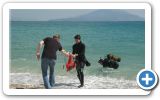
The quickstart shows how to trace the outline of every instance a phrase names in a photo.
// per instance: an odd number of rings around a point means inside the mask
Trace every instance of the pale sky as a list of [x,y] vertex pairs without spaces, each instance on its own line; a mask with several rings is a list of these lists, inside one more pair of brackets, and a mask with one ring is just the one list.
[[[57,19],[70,18],[83,15],[89,13],[96,11],[97,10],[89,10],[83,9],[85,10],[81,9],[77,10],[76,8],[76,10],[72,9],[65,9],[67,10],[63,9],[61,10],[57,9],[59,10],[51,9],[37,9],[39,10],[33,9],[13,9],[11,10],[10,11],[10,19],[13,21],[44,21]],[[134,15],[140,16],[140,17],[144,18],[144,10],[131,10],[127,9],[129,10],[123,10]]]
[[54,19],[58,19],[69,18],[78,16],[89,13],[94,11],[96,10],[49,10],[51,9],[45,10],[44,9],[38,10],[28,10],[22,9],[24,10],[11,10],[11,20],[25,20],[29,21],[27,20],[32,21],[44,21]]

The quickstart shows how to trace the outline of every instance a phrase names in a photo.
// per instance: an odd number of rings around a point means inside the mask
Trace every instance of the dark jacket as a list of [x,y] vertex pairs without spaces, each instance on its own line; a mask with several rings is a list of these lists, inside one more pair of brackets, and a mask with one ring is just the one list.
[[72,54],[78,54],[77,58],[76,56],[76,61],[81,62],[85,62],[85,44],[81,42],[77,44],[76,44],[73,45],[72,50],[73,48]]

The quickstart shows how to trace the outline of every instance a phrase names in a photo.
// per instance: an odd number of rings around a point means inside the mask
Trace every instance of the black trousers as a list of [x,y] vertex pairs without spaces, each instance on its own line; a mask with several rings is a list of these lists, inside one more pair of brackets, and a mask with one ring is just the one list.
[[81,85],[84,85],[84,75],[83,71],[85,64],[84,62],[77,62],[76,64],[77,76],[79,80]]

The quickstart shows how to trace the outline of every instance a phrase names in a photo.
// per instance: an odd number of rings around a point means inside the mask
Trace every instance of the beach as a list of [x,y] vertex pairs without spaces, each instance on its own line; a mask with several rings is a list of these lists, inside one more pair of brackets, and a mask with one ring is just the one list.
[[[82,38],[82,42],[85,43],[86,49],[85,53],[87,60],[91,63],[91,67],[85,67],[84,71],[85,79],[85,84],[84,89],[132,89],[138,88],[136,81],[136,76],[139,71],[145,67],[145,21],[116,21],[118,22],[112,21],[104,22],[100,21],[94,22],[87,22],[53,21],[11,21],[10,36],[10,88],[37,88],[44,89],[41,74],[41,61],[37,61],[35,53],[38,43],[42,40],[47,37],[52,37],[55,33],[59,33],[61,36],[60,42],[61,42],[63,48],[68,52],[72,52],[72,46],[74,43],[74,38],[73,38],[76,34],[80,34]],[[67,63],[67,58],[63,56],[60,52],[57,52],[57,58],[55,67],[56,85],[52,88],[57,89],[71,89],[77,88],[79,83],[75,69],[67,73],[65,68],[62,67]],[[102,65],[98,64],[99,57],[103,58],[110,53],[121,58],[121,62],[119,62],[119,68],[115,70],[102,69]],[[43,47],[41,53],[41,55],[43,51]]]
[[[80,88],[76,87],[80,84],[79,83],[78,79],[75,74],[75,76],[56,76],[55,78],[56,82],[54,87],[52,88],[55,89],[137,89],[139,88],[136,82],[136,81],[127,80],[123,79],[119,79],[106,77],[88,76],[85,76],[85,83],[84,87]],[[28,73],[11,73],[10,76],[10,88],[13,89],[44,89],[43,83],[41,75],[36,75]]]

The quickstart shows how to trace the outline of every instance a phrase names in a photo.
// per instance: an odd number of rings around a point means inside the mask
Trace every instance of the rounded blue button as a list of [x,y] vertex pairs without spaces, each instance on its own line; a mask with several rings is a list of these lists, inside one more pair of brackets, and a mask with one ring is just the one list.
[[138,84],[141,88],[145,90],[149,90],[153,89],[156,85],[158,80],[157,78],[157,74],[153,71],[149,69],[144,69],[142,70],[137,74],[137,78],[136,79]]

